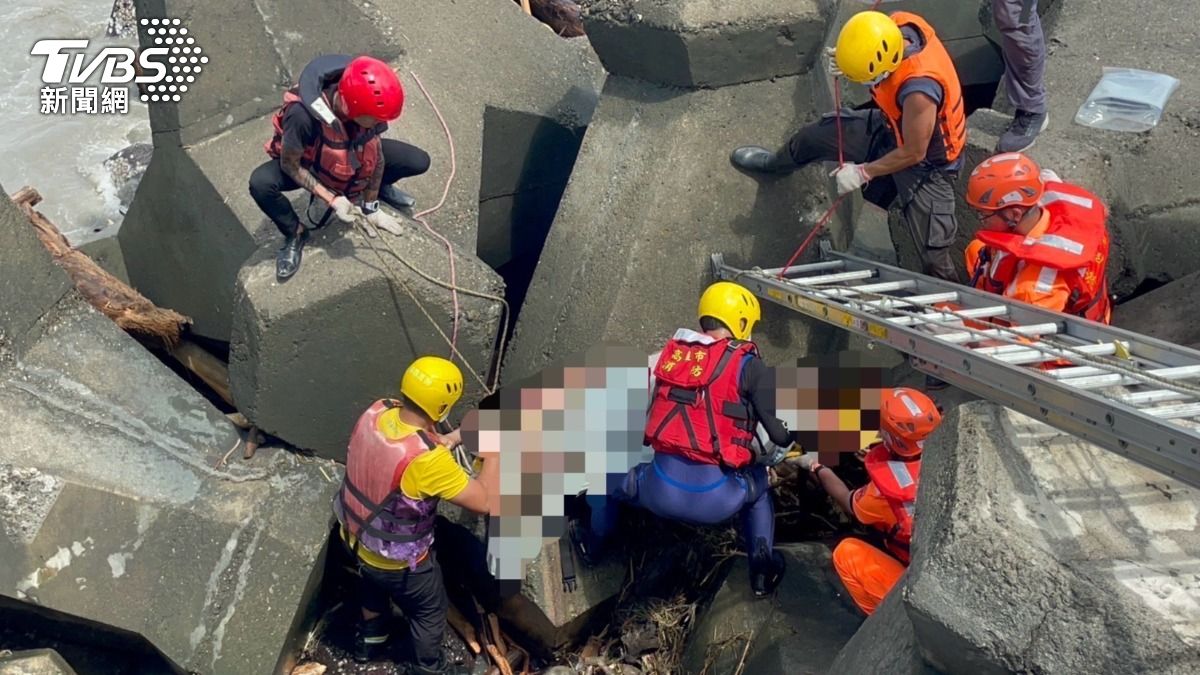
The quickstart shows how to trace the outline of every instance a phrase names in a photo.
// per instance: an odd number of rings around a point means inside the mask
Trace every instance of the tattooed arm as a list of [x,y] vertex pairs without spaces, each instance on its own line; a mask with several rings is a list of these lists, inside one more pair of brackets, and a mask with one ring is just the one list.
[[367,187],[364,192],[363,201],[368,204],[377,201],[379,192],[381,187],[384,170],[384,161],[381,142],[379,145],[379,156],[374,170]]
[[323,185],[319,181],[310,171],[301,166],[301,160],[304,153],[303,149],[296,149],[290,148],[285,145],[282,150],[280,159],[281,167],[284,173],[290,177],[299,185],[327,203],[331,203],[336,196]]

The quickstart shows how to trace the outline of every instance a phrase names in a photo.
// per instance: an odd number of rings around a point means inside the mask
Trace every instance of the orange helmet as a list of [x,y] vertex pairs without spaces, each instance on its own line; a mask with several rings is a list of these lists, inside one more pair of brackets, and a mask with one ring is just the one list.
[[982,162],[971,172],[967,187],[966,200],[971,207],[983,211],[992,211],[1012,206],[1031,207],[1037,205],[1043,194],[1044,186],[1039,166],[1027,156],[1021,153],[1002,153],[988,158]]
[[924,394],[912,388],[897,388],[886,392],[882,399],[880,411],[881,433],[885,446],[894,453],[903,457],[915,457],[922,452],[924,441],[941,422],[941,415],[933,401]]

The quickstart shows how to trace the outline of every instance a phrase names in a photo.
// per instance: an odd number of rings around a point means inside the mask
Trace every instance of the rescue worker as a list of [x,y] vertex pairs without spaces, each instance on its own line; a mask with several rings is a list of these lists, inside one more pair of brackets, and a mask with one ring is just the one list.
[[[758,299],[742,286],[724,281],[711,284],[700,297],[698,313],[701,332],[681,327],[658,354],[651,356],[650,392],[651,396],[643,442],[654,451],[653,461],[636,465],[610,493],[614,500],[642,507],[661,517],[696,524],[719,524],[740,513],[743,537],[750,564],[751,586],[756,597],[765,597],[778,585],[785,571],[784,556],[774,549],[774,514],[766,467],[780,463],[794,443],[793,434],[775,415],[775,390],[773,372],[764,363],[749,336],[762,315]],[[602,542],[612,524],[592,517],[589,534]]]
[[920,478],[921,456],[925,440],[941,422],[941,414],[929,398],[914,388],[899,388],[886,391],[882,399],[880,409],[881,441],[868,447],[864,460],[869,478],[868,484],[852,492],[833,471],[818,463],[816,453],[805,453],[797,463],[808,471],[842,511],[860,524],[881,532],[886,551],[858,538],[845,538],[835,548],[832,555],[835,570],[855,603],[866,614],[870,616],[905,571],[910,561],[909,547],[914,523],[914,507]]
[[1098,197],[1081,187],[1061,181],[1053,172],[1043,170],[1031,159],[1022,153],[1002,153],[984,160],[970,173],[965,200],[979,215],[981,228],[964,252],[971,286],[1047,309],[1106,323],[1112,318],[1106,271],[1109,248],[1106,207]]
[[404,101],[404,88],[389,65],[369,56],[321,55],[309,63],[301,73],[298,84],[284,93],[283,104],[272,119],[274,134],[264,147],[271,159],[254,170],[248,186],[253,199],[284,235],[284,244],[278,252],[276,262],[278,279],[287,279],[297,272],[309,231],[300,220],[284,193],[302,188],[328,206],[315,226],[323,226],[331,213],[344,223],[364,214],[368,224],[398,235],[402,230],[395,217],[379,209],[380,200],[397,209],[412,207],[414,199],[394,186],[397,180],[425,173],[431,164],[427,153],[413,145],[382,137],[390,122],[400,117]]
[[[735,148],[730,159],[738,167],[752,172],[787,173],[815,161],[838,161],[840,142],[845,164],[833,172],[839,196],[865,187],[864,197],[884,209],[896,201],[927,274],[955,282],[960,281],[950,250],[956,234],[954,182],[962,166],[967,131],[963,97],[955,66],[931,26],[921,17],[908,12],[882,13],[870,10],[853,15],[840,31],[830,68],[833,74],[867,86],[878,109],[835,111],[798,131],[778,153],[754,145]],[[841,116],[841,142],[836,117]]]
[[1037,8],[1037,0],[992,0],[992,12],[995,24],[1001,35],[1003,57],[1005,64],[1004,84],[1008,99],[1015,109],[1015,115],[1009,126],[999,139],[995,152],[1020,152],[1032,146],[1040,132],[1048,126],[1047,97],[1044,84],[1046,49],[1044,34]]
[[400,400],[378,400],[358,419],[349,442],[345,477],[333,503],[342,538],[356,558],[360,576],[361,621],[356,639],[355,659],[366,663],[389,641],[390,599],[397,604],[408,620],[414,661],[408,673],[430,675],[444,672],[445,664],[441,648],[448,606],[441,570],[431,552],[438,501],[443,499],[476,513],[488,514],[490,497],[499,494],[499,459],[493,454],[483,454],[479,478],[471,479],[448,451],[462,440],[459,428],[443,437],[434,432],[463,393],[463,378],[458,366],[440,357],[427,356],[416,359],[404,373],[400,385]]

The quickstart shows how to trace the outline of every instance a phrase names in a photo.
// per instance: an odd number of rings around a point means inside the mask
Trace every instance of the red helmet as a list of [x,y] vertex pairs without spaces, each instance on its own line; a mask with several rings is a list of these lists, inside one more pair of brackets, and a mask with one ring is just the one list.
[[345,105],[347,115],[351,119],[366,115],[385,121],[391,121],[400,117],[405,97],[403,87],[394,71],[384,62],[369,56],[357,56],[346,66],[338,85],[338,91]]
[[896,388],[885,392],[882,398],[880,411],[881,433],[885,446],[894,453],[903,457],[915,457],[922,452],[924,441],[941,422],[941,415],[933,401],[924,394],[912,388]]
[[1027,156],[1021,153],[1002,153],[985,159],[971,173],[967,184],[966,200],[971,207],[983,211],[992,211],[1011,206],[1031,207],[1037,205],[1044,192],[1044,184],[1039,166]]

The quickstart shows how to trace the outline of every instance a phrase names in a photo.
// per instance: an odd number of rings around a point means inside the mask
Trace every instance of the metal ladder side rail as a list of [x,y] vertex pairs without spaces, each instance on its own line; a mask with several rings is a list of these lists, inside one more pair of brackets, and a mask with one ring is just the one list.
[[[737,281],[762,298],[848,330],[915,357],[918,368],[973,393],[1021,411],[1189,484],[1200,486],[1200,433],[1150,414],[1143,410],[1088,389],[1073,388],[1067,381],[988,356],[905,325],[896,325],[881,316],[812,296],[813,289],[798,286],[759,271],[740,270],[727,265],[719,255],[713,257],[713,270],[717,278]],[[955,290],[979,302],[996,303],[1005,299],[947,282],[834,253],[850,264],[878,270],[869,283],[910,280],[915,293]],[[1109,332],[1154,354],[1164,354],[1176,365],[1200,365],[1200,353],[1116,328]],[[1045,323],[1081,323],[1085,321],[1006,300],[1014,313]],[[1088,321],[1078,333],[1111,339],[1102,325]]]

